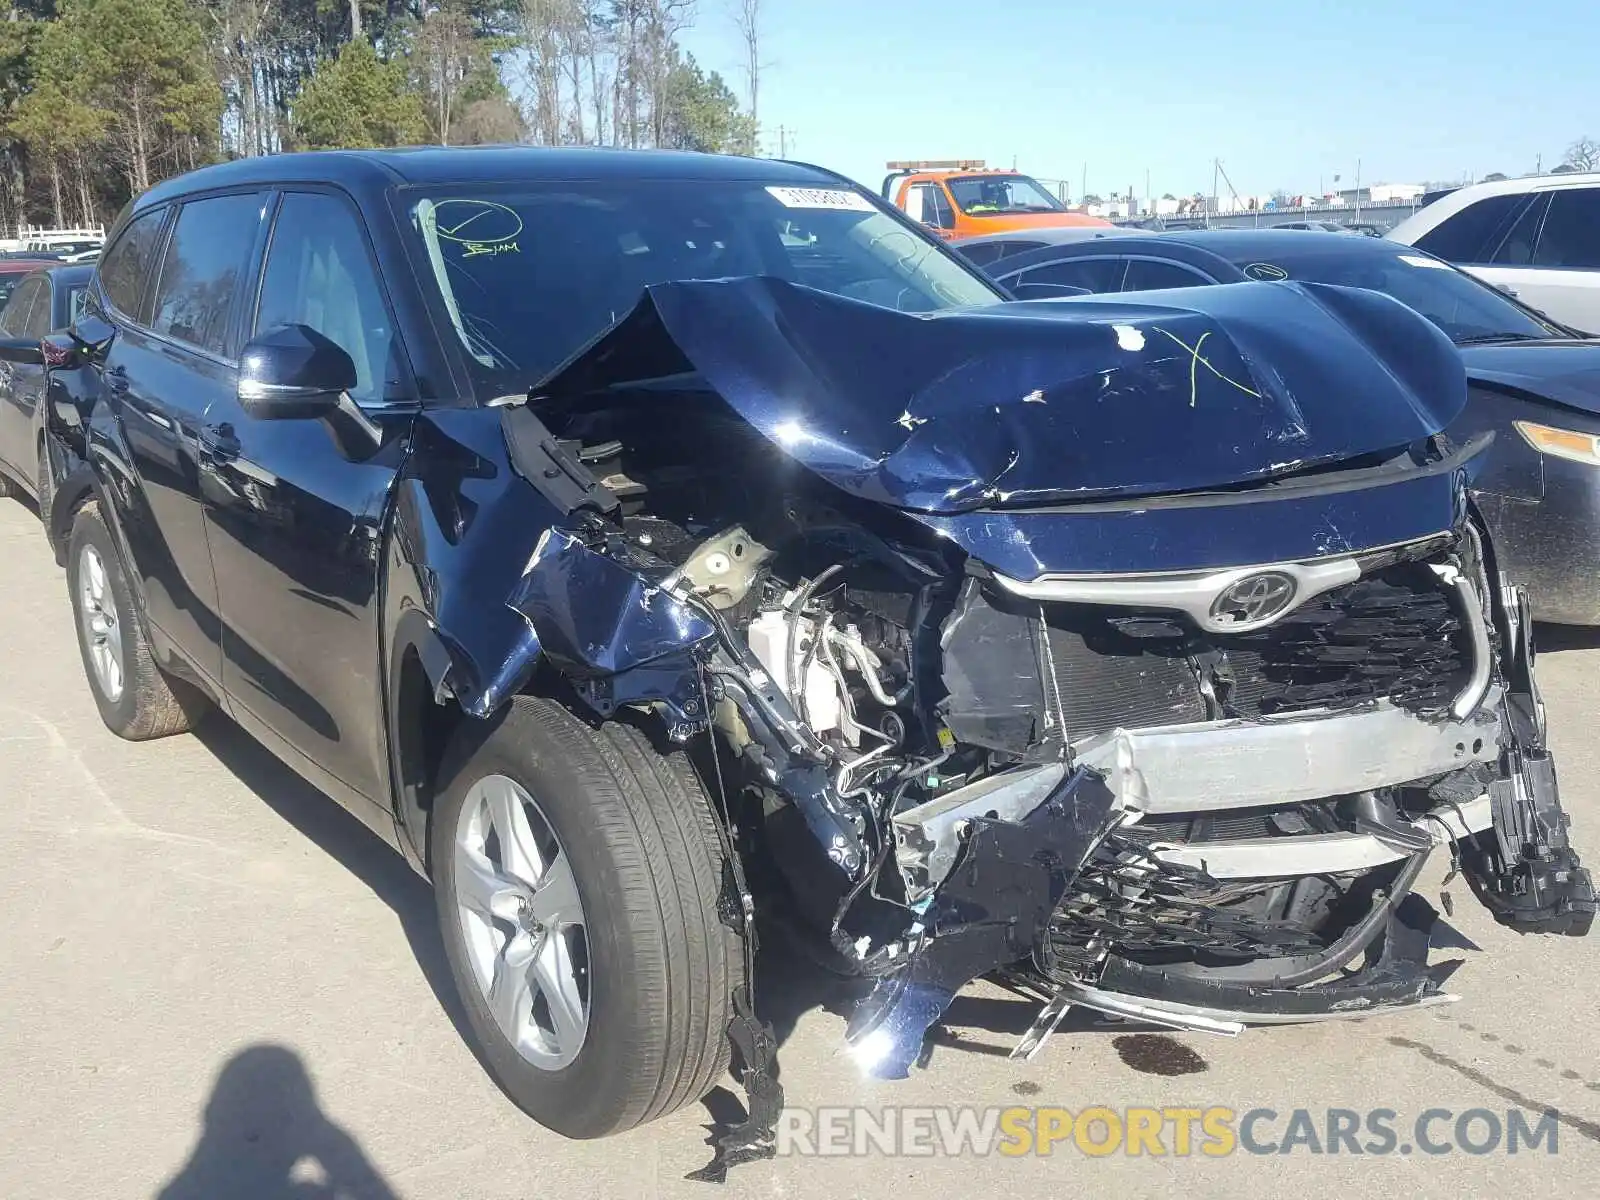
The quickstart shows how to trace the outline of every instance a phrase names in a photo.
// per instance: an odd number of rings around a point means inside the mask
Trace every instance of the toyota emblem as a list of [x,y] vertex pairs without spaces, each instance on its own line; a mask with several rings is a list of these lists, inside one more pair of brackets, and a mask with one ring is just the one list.
[[1221,591],[1211,605],[1210,614],[1214,623],[1221,627],[1252,627],[1270,622],[1289,608],[1296,594],[1296,583],[1292,577],[1281,572],[1261,572],[1238,580]]

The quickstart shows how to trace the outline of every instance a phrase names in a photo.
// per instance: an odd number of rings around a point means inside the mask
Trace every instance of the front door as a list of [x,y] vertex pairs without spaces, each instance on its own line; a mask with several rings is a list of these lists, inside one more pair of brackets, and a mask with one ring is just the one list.
[[388,766],[381,703],[379,582],[384,515],[410,435],[412,395],[393,324],[361,219],[347,198],[331,191],[285,192],[274,220],[262,270],[259,300],[247,336],[292,324],[307,325],[338,343],[355,360],[357,380],[350,409],[322,420],[253,418],[233,395],[207,412],[208,466],[224,484],[207,508],[223,624],[224,686],[240,720],[301,757],[301,767],[348,804],[351,793],[373,802],[356,814],[392,838],[392,824],[386,822]]

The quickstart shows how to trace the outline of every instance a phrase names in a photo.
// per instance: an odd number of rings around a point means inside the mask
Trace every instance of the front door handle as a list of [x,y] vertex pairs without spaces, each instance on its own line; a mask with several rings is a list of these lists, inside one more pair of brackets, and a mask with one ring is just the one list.
[[127,395],[129,389],[129,385],[125,369],[120,366],[113,366],[105,369],[102,376],[106,385],[111,392],[120,398]]
[[202,446],[213,459],[219,461],[229,461],[237,458],[242,450],[242,446],[231,423],[225,422],[219,424],[206,426],[202,431],[200,439]]

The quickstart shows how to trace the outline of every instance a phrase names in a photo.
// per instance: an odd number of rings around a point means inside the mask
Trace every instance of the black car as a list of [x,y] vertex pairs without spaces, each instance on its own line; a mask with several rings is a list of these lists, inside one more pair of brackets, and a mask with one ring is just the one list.
[[751,1120],[721,1143],[732,1154],[768,1152],[780,1097],[753,977],[755,915],[871,985],[846,1034],[864,1067],[901,1076],[957,989],[1001,967],[1041,1001],[1035,1046],[1069,1003],[1182,1028],[1218,1030],[1440,1002],[1448,966],[1426,964],[1435,912],[1410,888],[1437,843],[1457,842],[1461,866],[1498,920],[1525,931],[1585,933],[1594,915],[1593,889],[1568,842],[1533,680],[1525,609],[1466,504],[1461,477],[1481,448],[1438,438],[1466,398],[1459,356],[1431,324],[1373,292],[1262,284],[1127,305],[1019,304],[893,208],[834,173],[790,163],[669,154],[484,148],[273,156],[207,168],[150,190],[122,216],[71,332],[49,337],[52,425],[76,455],[46,514],[63,550],[86,673],[106,726],[133,740],[178,732],[216,706],[351,810],[433,880],[447,957],[484,1063],[519,1106],[565,1134],[598,1137],[671,1112],[712,1088],[738,1047]]
[[1600,341],[1545,317],[1509,295],[1425,252],[1381,239],[1243,230],[1199,232],[1076,246],[1043,247],[984,264],[994,279],[1028,297],[1063,288],[1063,294],[1123,292],[1266,280],[1291,280],[1370,288],[1397,298],[1438,325],[1459,346],[1471,384],[1468,405],[1448,431],[1460,442],[1491,430],[1496,438],[1474,483],[1479,504],[1495,535],[1502,572],[1528,588],[1537,619],[1561,624],[1600,625]]
[[[49,501],[49,488],[62,465],[54,460],[60,452],[46,432],[43,404],[46,380],[44,364],[0,360],[0,498],[10,493],[30,495],[44,507]],[[19,280],[0,311],[0,341],[25,348],[36,348],[50,331],[68,327],[77,315],[94,268],[83,266],[60,266],[35,271]]]

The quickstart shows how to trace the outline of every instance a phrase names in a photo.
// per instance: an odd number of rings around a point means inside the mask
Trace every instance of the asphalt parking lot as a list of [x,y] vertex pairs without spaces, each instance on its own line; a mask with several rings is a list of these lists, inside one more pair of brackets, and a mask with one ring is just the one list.
[[[427,888],[379,840],[218,719],[195,734],[137,746],[104,731],[82,677],[63,581],[27,508],[0,501],[0,914],[0,1196],[15,1198],[407,1197],[465,1200],[562,1196],[717,1195],[716,1186],[683,1179],[707,1161],[704,1105],[605,1143],[569,1143],[534,1126],[495,1090],[455,1031]],[[783,1078],[791,1106],[934,1104],[1274,1109],[1285,1117],[1261,1136],[1281,1140],[1291,1111],[1394,1109],[1402,1132],[1425,1110],[1560,1110],[1556,1151],[1423,1154],[1256,1154],[1087,1157],[1067,1142],[1046,1157],[789,1157],[735,1168],[721,1192],[732,1197],[1169,1195],[1488,1196],[1537,1187],[1542,1194],[1593,1194],[1600,1179],[1600,934],[1586,940],[1524,939],[1495,927],[1457,880],[1454,925],[1477,946],[1455,978],[1460,1004],[1396,1018],[1251,1032],[1237,1039],[1127,1039],[1128,1029],[1070,1021],[1034,1062],[1015,1066],[1003,1057],[1033,1013],[998,989],[976,988],[950,1011],[953,1035],[904,1083],[866,1082],[839,1049],[843,1018],[793,986],[782,989]],[[1600,639],[1548,638],[1540,664],[1567,803],[1587,862],[1600,868]],[[1437,902],[1443,862],[1423,891]]]

